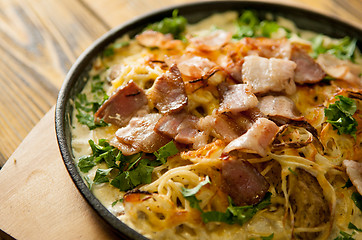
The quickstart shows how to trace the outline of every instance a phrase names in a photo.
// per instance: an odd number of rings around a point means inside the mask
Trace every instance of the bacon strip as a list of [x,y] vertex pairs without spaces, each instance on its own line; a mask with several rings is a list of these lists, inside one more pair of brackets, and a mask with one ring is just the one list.
[[295,119],[300,118],[296,112],[296,110],[294,102],[289,98],[285,96],[274,96],[270,95],[268,96],[262,97],[259,101],[258,107],[263,114],[267,116],[279,116],[291,119]]
[[327,54],[320,54],[317,59],[317,62],[327,74],[337,79],[341,79],[352,84],[357,86],[360,87],[362,86],[362,81],[359,75],[361,72],[361,70],[359,66],[350,62],[346,60],[341,60],[334,56],[335,55]]
[[218,110],[218,112],[227,112],[236,113],[240,112],[256,107],[258,103],[258,100],[254,94],[250,91],[250,87],[248,85],[244,84],[237,84],[233,85],[230,85],[226,91],[223,95],[223,100]]
[[127,124],[131,118],[131,117],[135,115],[137,111],[147,104],[147,98],[144,91],[140,88],[132,81],[129,81],[126,85],[119,87],[111,97],[105,102],[103,104],[94,115],[97,122],[102,119],[106,122],[121,127]]
[[174,139],[178,142],[186,144],[192,144],[195,142],[195,138],[199,133],[197,128],[198,118],[192,115],[182,112],[183,113],[169,114],[165,115],[159,120],[155,126],[155,130],[160,133],[166,136],[170,137]]
[[231,142],[224,148],[224,153],[228,153],[234,150],[246,150],[246,151],[259,154],[261,156],[266,156],[267,152],[266,152],[268,147],[279,130],[279,127],[273,122],[265,118],[259,118],[251,127],[247,132]]
[[362,194],[362,163],[360,162],[355,161],[351,160],[344,160],[343,162],[343,166],[346,167],[346,171],[352,183],[356,188],[359,193]]
[[281,92],[283,91],[290,95],[296,91],[296,86],[294,80],[294,69],[296,68],[296,64],[292,61],[288,60],[272,58],[269,59],[257,56],[246,56],[242,68],[242,74],[243,82],[250,85],[253,93],[265,93],[270,91],[277,92]]
[[193,45],[196,48],[202,51],[214,51],[219,49],[231,40],[231,33],[221,30],[216,30],[206,36],[202,36],[189,38],[189,40]]
[[175,112],[180,110],[187,105],[187,101],[188,101],[183,80],[180,72],[176,65],[172,65],[168,71],[164,74],[155,80],[153,87],[149,90],[148,94],[147,94],[150,100],[158,110],[162,113],[166,113]]
[[[119,147],[122,153],[126,155],[137,153],[142,151],[147,153],[151,153],[157,150],[164,145],[170,141],[170,139],[154,131],[155,126],[158,121],[162,116],[161,114],[154,113],[152,114],[148,114],[142,117],[133,117],[127,126],[121,128],[116,131],[116,139],[113,140],[112,143],[115,147]],[[125,152],[122,151],[123,149]]]
[[136,35],[135,39],[142,45],[146,47],[157,47],[163,49],[170,49],[175,48],[183,44],[181,40],[174,40],[172,34],[162,34],[162,33],[151,30],[146,30],[140,34]]
[[222,188],[232,199],[234,204],[239,206],[246,205],[251,205],[256,204],[262,200],[267,192],[269,188],[269,184],[261,174],[247,161],[233,157],[228,156],[222,163],[221,171],[224,184],[223,183]]
[[309,56],[307,52],[300,48],[295,46],[293,49],[291,59],[293,61],[297,64],[295,71],[295,75],[294,80],[295,82],[300,84],[311,83],[316,83],[320,81],[324,78],[326,74],[325,73],[318,63],[314,61],[314,59]]

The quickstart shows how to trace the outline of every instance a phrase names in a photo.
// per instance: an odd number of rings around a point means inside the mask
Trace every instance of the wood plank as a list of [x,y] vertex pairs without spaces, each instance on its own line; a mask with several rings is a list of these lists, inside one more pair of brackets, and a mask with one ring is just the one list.
[[73,183],[62,161],[57,144],[54,126],[54,108],[52,108],[23,141],[19,147],[9,159],[0,172],[0,225],[2,230],[16,239],[31,239],[29,240],[48,239],[118,239],[83,198]]
[[0,166],[2,166],[21,141],[45,113],[55,104],[58,91],[68,70],[79,55],[97,38],[110,29],[89,11],[81,2],[72,0],[1,0],[0,5],[0,74],[0,127]]
[[[134,0],[130,1],[126,0],[105,0],[101,1],[85,0],[81,0],[111,27],[115,27],[123,22],[131,19],[134,17],[159,8],[182,3],[193,2],[193,0],[171,0],[167,1],[149,0]],[[360,0],[317,0],[265,0],[263,1],[275,2],[298,6],[311,9],[328,15],[342,19],[352,24],[362,28],[362,1]]]

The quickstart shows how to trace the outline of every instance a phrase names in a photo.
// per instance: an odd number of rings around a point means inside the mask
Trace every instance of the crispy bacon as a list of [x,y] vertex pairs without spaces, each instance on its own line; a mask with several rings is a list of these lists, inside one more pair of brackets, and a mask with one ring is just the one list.
[[[130,121],[128,125],[117,130],[116,135],[117,139],[112,141],[113,145],[120,148],[122,150],[128,150],[127,153],[131,152],[133,154],[142,151],[147,153],[151,153],[157,150],[164,145],[170,141],[170,138],[164,136],[154,131],[155,126],[158,121],[163,115],[156,113],[151,113],[153,114],[148,114],[142,117],[133,117]],[[123,154],[127,154],[123,152]]]
[[269,58],[273,58],[290,59],[291,55],[292,49],[291,43],[286,39],[285,38],[279,39],[273,39],[262,37],[258,37],[260,38],[245,38],[241,41],[251,50],[248,51],[248,55],[256,54],[261,57]]
[[175,112],[180,110],[187,105],[187,100],[188,100],[186,95],[184,83],[179,70],[176,65],[172,65],[168,71],[164,74],[156,79],[152,87],[147,94],[149,99],[160,112],[163,113]]
[[191,79],[197,79],[202,77],[206,75],[212,68],[216,66],[216,64],[211,61],[207,58],[186,54],[176,59],[174,59],[166,58],[166,60],[167,64],[171,65],[174,63],[176,63],[182,75],[190,78]]
[[344,160],[343,163],[343,165],[346,169],[347,174],[349,177],[352,183],[356,188],[358,192],[362,195],[362,163],[360,162],[355,161],[351,160]]
[[243,150],[245,151],[259,154],[261,156],[266,156],[268,147],[279,130],[279,127],[273,122],[265,118],[260,118],[256,120],[256,121],[247,132],[231,142],[225,147],[224,152],[228,153],[234,150]]
[[157,47],[163,49],[168,49],[177,48],[177,47],[182,45],[182,41],[180,40],[174,40],[172,34],[162,34],[162,33],[151,30],[146,30],[140,34],[136,35],[135,39],[142,45],[146,47]]
[[341,79],[352,84],[357,86],[358,87],[362,86],[362,81],[360,77],[358,76],[361,72],[361,70],[359,66],[352,63],[348,61],[339,59],[333,55],[329,54],[320,54],[317,59],[316,61],[327,74],[337,79]]
[[283,91],[289,94],[293,94],[296,90],[296,86],[293,79],[294,77],[294,70],[296,65],[293,61],[281,59],[271,58],[269,59],[257,56],[246,56],[243,64],[242,71],[242,75],[243,81],[251,86],[253,93],[265,93],[271,91],[275,92],[279,92]]
[[227,112],[236,113],[240,112],[256,107],[258,103],[258,100],[254,94],[250,91],[250,87],[248,85],[244,84],[236,84],[234,85],[230,85],[223,95],[223,100],[218,110],[218,112]]
[[292,52],[291,60],[294,61],[297,65],[295,71],[294,81],[297,83],[301,84],[310,83],[315,83],[320,81],[324,78],[326,74],[320,66],[314,59],[310,57],[306,51],[301,48],[294,46]]
[[105,102],[103,104],[94,115],[97,122],[102,118],[105,122],[113,124],[120,127],[126,125],[129,121],[141,108],[147,104],[147,98],[144,91],[140,88],[132,81],[129,81],[126,85],[119,87],[111,97]]
[[199,133],[197,128],[198,118],[192,115],[183,112],[179,113],[173,114],[167,114],[160,118],[156,125],[155,124],[155,129],[157,132],[174,139],[178,142],[185,144],[192,144],[195,142],[195,138]]
[[189,40],[193,47],[198,49],[202,51],[214,51],[219,49],[231,40],[231,34],[230,32],[226,32],[222,30],[216,30],[214,31],[208,35],[189,38]]
[[223,182],[222,188],[232,199],[234,204],[239,206],[246,205],[251,205],[256,204],[262,200],[267,192],[269,188],[269,184],[262,175],[258,172],[256,168],[247,161],[231,156],[227,156],[223,161],[221,170]]
[[296,110],[297,112],[294,102],[289,98],[285,96],[274,96],[271,95],[260,98],[259,101],[258,107],[263,114],[267,116],[281,116],[286,118],[295,119],[300,118],[298,113],[297,115]]
[[232,117],[225,113],[220,113],[222,114],[216,114],[210,115],[200,119],[198,124],[200,128],[206,132],[210,132],[210,130],[213,130],[215,135],[219,138],[223,139],[226,142],[230,142],[238,137],[247,130],[245,130],[241,127],[243,126],[239,126]]

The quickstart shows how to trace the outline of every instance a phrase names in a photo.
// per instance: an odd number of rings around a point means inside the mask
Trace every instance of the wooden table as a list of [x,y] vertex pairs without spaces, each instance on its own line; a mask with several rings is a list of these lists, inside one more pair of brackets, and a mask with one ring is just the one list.
[[[0,172],[0,229],[18,239],[77,239],[81,238],[98,239],[114,239],[114,237],[100,221],[97,216],[80,196],[72,182],[61,160],[56,141],[53,122],[54,108],[58,91],[68,70],[76,59],[93,41],[112,28],[136,16],[158,8],[191,1],[192,0],[169,0],[165,1],[147,0],[0,0],[0,142],[0,167],[7,163]],[[362,0],[277,0],[280,2],[312,9],[343,19],[352,24],[362,28]],[[0,239],[10,237],[0,232]],[[35,199],[41,199],[41,203],[35,204]],[[65,222],[62,217],[67,216]],[[67,231],[69,235],[62,235]],[[58,205],[61,199],[63,204]]]

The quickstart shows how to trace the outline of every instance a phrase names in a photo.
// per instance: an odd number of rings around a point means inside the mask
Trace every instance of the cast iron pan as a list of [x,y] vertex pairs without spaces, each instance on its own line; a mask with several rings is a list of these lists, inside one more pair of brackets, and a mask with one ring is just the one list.
[[58,95],[55,114],[55,124],[59,148],[65,164],[75,184],[83,196],[105,222],[109,224],[116,233],[121,237],[127,239],[137,239],[135,240],[147,239],[120,221],[106,209],[90,191],[82,179],[74,163],[71,145],[71,122],[70,117],[73,111],[71,102],[82,89],[86,83],[87,73],[91,66],[93,60],[99,54],[111,43],[124,34],[129,34],[131,38],[138,33],[150,23],[162,20],[163,18],[171,16],[173,9],[179,9],[179,15],[186,17],[189,23],[194,23],[209,16],[213,13],[221,12],[232,10],[241,11],[247,9],[256,11],[262,16],[269,13],[287,18],[295,22],[298,27],[302,29],[306,29],[321,33],[338,38],[348,36],[358,39],[357,46],[362,50],[362,30],[343,22],[343,21],[304,9],[278,4],[259,2],[237,1],[215,1],[211,2],[204,2],[173,6],[169,8],[158,10],[134,19],[119,26],[111,30],[93,43],[77,60],[68,73]]

